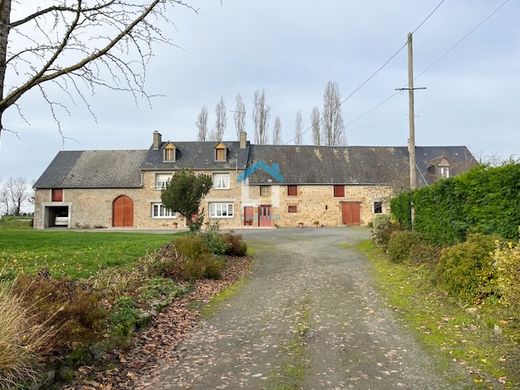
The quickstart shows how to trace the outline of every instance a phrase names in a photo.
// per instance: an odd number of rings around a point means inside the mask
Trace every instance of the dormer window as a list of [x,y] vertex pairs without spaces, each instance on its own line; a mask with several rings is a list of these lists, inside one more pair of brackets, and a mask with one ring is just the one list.
[[440,177],[449,178],[450,176],[450,171],[449,166],[437,166],[437,175]]
[[215,161],[227,161],[227,148],[225,144],[221,142],[215,146]]
[[451,164],[445,156],[440,156],[430,161],[428,165],[428,172],[440,178],[450,178],[450,170]]
[[175,162],[176,158],[176,148],[174,144],[170,143],[169,143],[164,147],[163,152],[164,153],[163,158],[164,162]]

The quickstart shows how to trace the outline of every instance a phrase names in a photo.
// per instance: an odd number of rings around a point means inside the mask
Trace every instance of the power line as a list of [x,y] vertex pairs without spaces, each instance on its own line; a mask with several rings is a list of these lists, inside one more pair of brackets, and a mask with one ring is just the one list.
[[[441,61],[445,57],[464,41],[472,34],[478,29],[489,19],[493,16],[511,0],[504,0],[500,5],[484,18],[473,28],[441,55],[418,75],[413,79],[416,80],[427,72]],[[381,101],[371,108],[355,118],[346,124],[345,127],[347,127],[356,122],[363,117],[367,115],[375,110],[396,96],[399,92],[394,92],[394,93]]]
[[[346,97],[339,104],[335,109],[335,111],[339,110],[343,104],[351,98],[373,78],[385,68],[402,50],[408,44],[406,42],[401,46],[378,68],[365,80]],[[413,34],[420,29],[431,17],[437,10],[446,0],[441,0],[435,7],[417,26],[413,31]],[[302,135],[305,134],[313,128],[310,125],[306,130],[302,132]],[[289,144],[294,141],[297,137],[294,137],[284,144]]]
[[417,76],[414,78],[416,79],[420,77],[427,72],[436,65],[452,51],[464,41],[472,34],[478,29],[489,19],[494,15],[511,0],[505,0],[495,9],[483,19],[472,29],[454,44],[442,54],[430,65]]

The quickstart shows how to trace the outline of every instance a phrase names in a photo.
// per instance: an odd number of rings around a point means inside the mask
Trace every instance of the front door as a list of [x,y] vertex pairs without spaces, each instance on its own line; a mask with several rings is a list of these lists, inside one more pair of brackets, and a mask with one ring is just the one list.
[[245,206],[244,209],[244,226],[254,226],[254,208],[251,206]]
[[346,225],[360,225],[360,206],[361,206],[359,202],[343,202],[342,205],[342,223]]
[[134,213],[133,209],[134,205],[132,199],[124,195],[122,195],[114,200],[113,205],[113,227],[133,227],[133,219]]
[[271,207],[270,205],[261,205],[259,208],[259,226],[270,227],[272,226]]

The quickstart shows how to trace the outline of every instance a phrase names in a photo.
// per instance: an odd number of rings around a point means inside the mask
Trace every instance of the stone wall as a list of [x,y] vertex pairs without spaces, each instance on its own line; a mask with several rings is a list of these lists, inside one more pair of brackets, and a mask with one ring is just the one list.
[[[259,205],[271,205],[272,211],[273,226],[291,227],[300,225],[313,227],[315,221],[324,226],[337,226],[342,225],[341,203],[347,201],[361,202],[361,224],[365,225],[373,219],[373,201],[383,201],[383,212],[388,212],[388,199],[392,191],[390,187],[380,186],[345,186],[345,197],[334,197],[332,185],[300,185],[296,196],[287,196],[287,186],[271,185],[268,196],[260,196],[260,187],[237,182],[237,176],[240,172],[228,171],[231,179],[229,189],[212,189],[201,204],[208,222],[213,223],[218,222],[222,228],[236,228],[243,227],[243,214],[245,205],[253,207],[257,219]],[[164,229],[185,227],[185,219],[179,215],[175,218],[152,218],[152,203],[160,201],[161,191],[155,188],[155,172],[143,172],[143,188],[123,189],[64,189],[62,203],[51,203],[51,190],[40,189],[35,192],[35,217],[34,226],[39,229],[44,228],[44,207],[49,206],[69,205],[70,228],[112,227],[112,210],[113,202],[119,195],[126,195],[134,201],[134,228],[143,229]],[[234,204],[234,217],[218,218],[211,218],[209,214],[209,202],[229,202]],[[288,212],[289,206],[296,206],[296,213]],[[202,172],[210,175],[214,172]]]

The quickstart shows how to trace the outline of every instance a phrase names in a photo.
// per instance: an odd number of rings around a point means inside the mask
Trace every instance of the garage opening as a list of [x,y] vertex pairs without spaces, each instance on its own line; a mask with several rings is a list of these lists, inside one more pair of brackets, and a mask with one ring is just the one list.
[[70,220],[69,207],[67,206],[46,206],[44,213],[44,228],[68,228]]

